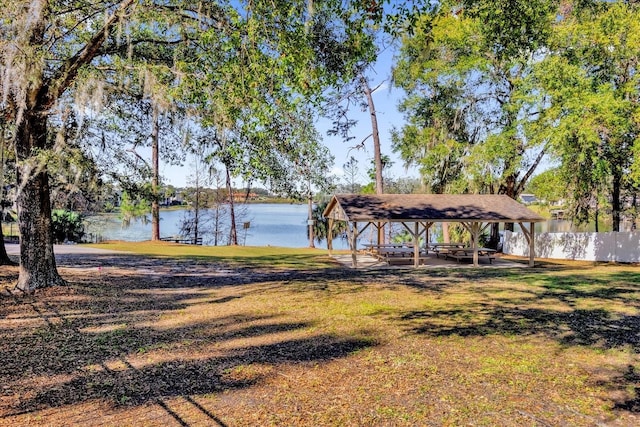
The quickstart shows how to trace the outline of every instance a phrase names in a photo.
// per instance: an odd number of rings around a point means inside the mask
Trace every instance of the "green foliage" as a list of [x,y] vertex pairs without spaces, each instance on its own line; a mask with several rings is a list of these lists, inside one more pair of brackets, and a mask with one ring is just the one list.
[[[399,232],[395,233],[391,239],[392,244],[393,243],[413,243],[413,236],[406,230],[402,230]],[[423,237],[422,236],[419,240],[419,246],[423,246],[425,242]]]
[[[327,239],[329,230],[328,223],[328,219],[323,216],[323,213],[329,202],[329,200],[325,200],[314,205],[312,212],[312,219],[314,220],[313,231],[315,240],[320,243]],[[332,234],[334,238],[344,236],[347,230],[347,223],[343,221],[334,221],[333,226]]]
[[471,240],[471,236],[467,229],[462,226],[462,225],[454,223],[450,223],[448,227],[449,241],[454,242],[462,243],[466,245],[470,245]]
[[51,219],[52,219],[53,238],[55,243],[78,242],[81,240],[84,235],[84,219],[82,215],[76,212],[64,210],[53,210]]
[[409,93],[400,106],[407,118],[407,125],[393,133],[393,146],[406,163],[419,166],[424,179],[432,191],[486,192],[507,194],[514,198],[522,191],[545,154],[550,153],[560,166],[554,172],[539,175],[532,187],[550,201],[568,197],[575,220],[586,221],[604,205],[611,211],[614,230],[618,230],[624,208],[624,200],[637,200],[640,183],[640,162],[637,155],[640,151],[640,7],[637,2],[469,0],[461,2],[441,2],[427,13],[415,16],[415,32],[404,38],[401,54],[394,75],[394,83]]
[[[546,39],[547,30],[540,29],[539,24],[547,28],[552,20],[551,2],[542,0],[533,2],[468,2],[463,9],[458,3],[444,2],[430,13],[420,16],[413,34],[404,38],[399,60],[393,76],[395,85],[405,90],[408,94],[399,106],[409,123],[392,134],[393,146],[407,164],[419,166],[424,180],[433,192],[486,192],[506,194],[514,198],[522,191],[528,177],[540,162],[540,158],[530,155],[536,151],[544,153],[544,140],[530,131],[531,123],[539,119],[534,108],[539,99],[530,84],[531,56]],[[498,17],[506,14],[512,19],[507,22]],[[521,33],[517,38],[512,37],[517,31]]]
[[229,27],[212,26],[198,34],[193,55],[186,57],[177,64],[182,77],[178,90],[181,98],[199,117],[211,147],[210,161],[223,164],[233,177],[241,177],[248,182],[260,181],[279,193],[296,196],[309,192],[295,185],[301,180],[292,178],[292,173],[299,174],[302,168],[310,172],[308,165],[315,165],[314,177],[306,173],[305,180],[317,187],[327,186],[315,178],[324,175],[323,165],[328,154],[319,144],[308,105],[322,99],[327,86],[350,78],[355,72],[354,64],[373,54],[373,42],[363,30],[366,21],[357,8],[344,10],[338,1],[309,3],[309,8],[302,2],[273,3],[269,1],[258,1],[245,4],[235,9],[230,6],[223,9],[233,25]]
[[552,31],[552,25],[559,0],[463,0],[464,11],[460,11],[482,22],[480,29],[486,44],[483,50],[495,52],[496,57],[500,60],[518,57],[546,46],[546,42]]
[[123,227],[129,227],[132,221],[139,220],[146,224],[150,220],[147,216],[151,210],[151,204],[146,199],[139,197],[132,198],[128,192],[124,191],[121,196],[119,217],[122,222]]
[[[449,241],[452,242],[462,243],[468,246],[472,245],[471,244],[471,235],[465,227],[460,224],[454,223],[450,223],[448,228],[449,236]],[[486,246],[489,241],[490,237],[488,233],[484,232],[478,236],[478,246],[482,247]]]
[[566,183],[558,168],[552,168],[541,173],[533,177],[530,181],[527,187],[527,191],[530,192],[536,196],[536,198],[547,203],[554,203],[566,197],[567,189]]
[[[49,205],[28,201],[29,193],[48,198],[49,189],[44,179],[51,156],[61,153],[56,142],[46,138],[49,122],[72,110],[97,115],[120,99],[134,106],[145,120],[123,120],[116,114],[110,129],[92,128],[87,149],[105,153],[108,147],[117,146],[119,155],[106,154],[104,163],[113,168],[124,150],[133,155],[128,165],[145,163],[136,150],[155,138],[157,126],[149,132],[137,125],[149,121],[144,107],[151,107],[153,124],[159,113],[170,123],[169,110],[189,111],[192,122],[214,127],[221,138],[228,140],[218,157],[237,177],[256,173],[259,179],[281,178],[282,160],[297,141],[290,137],[292,118],[300,113],[299,105],[321,99],[327,86],[352,76],[355,64],[364,57],[373,58],[372,40],[363,29],[380,14],[371,15],[360,2],[348,2],[345,8],[342,1],[302,2],[260,0],[235,2],[223,1],[196,2],[185,0],[161,1],[92,1],[53,0],[49,1],[4,1],[0,10],[0,49],[3,53],[0,65],[0,106],[3,116],[15,121],[15,146],[23,189],[17,200],[20,209],[37,211],[25,214],[20,226],[23,234],[40,233],[45,239],[24,239],[25,245],[47,257],[54,256],[47,249]],[[36,260],[49,266],[49,271],[30,264],[21,270],[20,288],[47,286],[52,277],[58,282],[53,259]],[[145,209],[144,203],[125,204],[123,219],[125,223]],[[156,163],[140,168],[142,172],[153,171],[153,183],[149,198],[157,201],[158,179]],[[138,170],[124,166],[125,175]],[[168,134],[175,126],[166,126]]]
[[[381,156],[382,170],[384,175],[393,165],[393,162],[389,156],[382,154]],[[373,181],[373,185],[375,188],[376,170],[375,163],[375,159],[372,159],[371,166],[367,171],[367,174],[370,180]],[[386,176],[385,179],[386,182]]]
[[544,125],[554,154],[561,162],[559,173],[567,188],[575,220],[584,221],[589,219],[594,208],[598,209],[602,197],[611,201],[613,229],[618,231],[625,192],[635,193],[638,182],[635,173],[638,169],[637,144],[640,137],[640,77],[638,71],[640,59],[640,5],[624,2],[602,3],[597,7],[580,7],[580,2],[564,9],[555,26],[552,41],[553,54],[537,65],[535,75],[540,87],[545,93],[548,106],[544,114]]
[[290,148],[280,160],[285,173],[279,180],[272,180],[272,188],[276,193],[300,200],[307,200],[312,197],[314,193],[327,193],[332,191],[335,187],[330,176],[334,160],[334,156],[330,152],[328,148],[321,143],[321,138],[315,129],[310,112],[301,112],[303,113],[292,121],[293,128],[290,138]]
[[423,193],[425,190],[423,185],[420,179],[411,177],[402,177],[398,178],[388,177],[385,181],[385,188],[388,193],[395,194],[408,194]]
[[[365,185],[361,187],[359,193],[364,194],[376,194],[376,165],[375,159],[372,159],[370,168],[367,171],[367,175],[370,181]],[[383,179],[385,185],[385,192],[390,192],[389,183],[391,182],[391,178],[388,174],[388,170],[392,167],[393,163],[388,155],[381,154],[381,159]]]
[[54,208],[85,212],[100,210],[105,201],[103,195],[108,190],[100,176],[103,169],[92,153],[86,151],[77,135],[81,130],[76,114],[70,112],[63,123],[50,123],[47,138],[53,140],[50,144],[56,146],[57,152],[49,157],[47,164],[47,169],[50,177],[51,201]]
[[354,194],[362,191],[362,187],[358,182],[359,177],[359,173],[358,161],[352,155],[349,160],[343,165],[345,183],[343,188],[344,192]]

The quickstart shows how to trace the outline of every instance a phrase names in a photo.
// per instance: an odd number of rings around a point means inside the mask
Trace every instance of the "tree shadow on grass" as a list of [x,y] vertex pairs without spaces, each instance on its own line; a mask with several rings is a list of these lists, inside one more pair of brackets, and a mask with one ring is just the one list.
[[[21,394],[29,398],[0,406],[0,418],[32,412],[45,408],[81,403],[93,399],[109,399],[115,404],[139,404],[154,402],[162,406],[160,399],[166,397],[213,393],[225,390],[250,387],[262,378],[258,375],[248,379],[234,379],[224,374],[236,367],[254,363],[273,365],[310,362],[320,362],[347,356],[352,352],[375,345],[374,341],[368,339],[346,338],[328,334],[307,338],[295,338],[296,334],[312,325],[305,322],[279,322],[272,316],[256,316],[236,315],[216,318],[205,322],[189,322],[188,326],[167,328],[137,327],[91,330],[88,325],[104,328],[103,324],[67,318],[54,312],[51,317],[63,318],[61,322],[30,329],[16,336],[6,335],[1,349],[3,389],[0,393],[19,389]],[[174,360],[151,364],[138,369],[128,363],[127,356],[160,349],[170,353],[175,345],[177,352],[184,352],[185,344],[195,357],[188,360]],[[294,338],[283,339],[274,337],[272,343],[220,351],[220,355],[205,357],[211,344],[261,337],[289,332]],[[54,384],[42,384],[39,378],[57,378]],[[112,326],[125,325],[122,318],[117,318]],[[126,367],[112,369],[108,367],[119,363]]]
[[613,390],[627,390],[631,389],[630,397],[617,402],[614,405],[614,409],[638,413],[640,413],[640,375],[634,366],[629,365],[625,371],[621,373],[610,382],[605,384],[601,383],[599,384]]
[[[326,361],[347,356],[352,352],[376,345],[373,340],[322,334],[312,337],[299,338],[299,334],[314,325],[304,322],[279,321],[276,315],[235,314],[215,316],[216,306],[242,298],[245,292],[264,292],[264,282],[279,278],[302,280],[303,274],[258,276],[259,289],[244,290],[221,295],[210,292],[220,286],[237,286],[233,279],[221,285],[210,280],[187,286],[169,275],[159,280],[146,274],[149,261],[135,259],[133,265],[125,265],[121,258],[118,263],[125,268],[145,270],[140,274],[125,271],[122,275],[93,275],[92,271],[72,276],[73,280],[68,287],[47,290],[35,295],[6,294],[0,300],[0,332],[2,338],[0,375],[4,387],[0,392],[0,419],[48,408],[86,402],[92,399],[109,399],[116,404],[142,404],[152,401],[166,409],[161,399],[166,397],[213,393],[225,390],[249,387],[262,379],[260,375],[236,380],[227,373],[237,367],[254,363],[273,365]],[[128,357],[155,351],[166,354],[174,349],[182,355],[189,348],[189,359],[165,361],[136,368],[129,363]],[[168,323],[167,327],[157,327],[158,319],[188,310],[196,314],[200,306],[214,313],[208,320],[176,317],[177,324]],[[222,351],[212,357],[209,353],[212,344],[259,338],[260,344]],[[243,282],[254,284],[257,278],[253,276],[244,278]],[[12,397],[16,391],[23,396],[22,400]],[[113,363],[119,364],[125,368],[111,369]],[[192,264],[180,263],[181,267]]]
[[127,327],[125,323],[115,323],[113,329],[93,331],[82,328],[82,324],[74,322],[64,322],[37,329],[14,338],[7,336],[3,343],[2,356],[5,381],[18,380],[26,376],[41,375],[45,376],[70,374],[91,365],[98,365],[123,355],[142,353],[155,349],[169,348],[186,342],[198,349],[193,343],[210,343],[222,342],[234,339],[256,337],[284,332],[292,332],[306,328],[310,324],[289,322],[279,323],[273,322],[254,325],[246,325],[251,322],[272,320],[268,317],[233,316],[202,323],[191,322],[188,326],[165,329],[159,329],[147,327]]
[[476,306],[463,309],[430,311],[415,311],[403,314],[401,320],[420,324],[409,328],[413,333],[437,337],[446,336],[459,336],[464,337],[498,335],[512,336],[517,335],[523,336],[542,335],[568,346],[587,346],[599,349],[607,349],[629,346],[636,353],[640,352],[640,316],[634,315],[613,316],[610,312],[601,309],[579,310],[568,312],[556,312],[544,309],[496,307],[488,304],[481,304]]
[[274,281],[306,280],[316,278],[320,280],[331,280],[337,278],[357,278],[363,275],[359,271],[326,265],[322,268],[313,268],[303,262],[298,266],[286,268],[271,265],[268,259],[252,263],[230,263],[208,258],[204,259],[184,257],[175,258],[132,255],[108,254],[91,256],[68,255],[60,259],[59,267],[91,272],[106,279],[111,277],[116,278],[125,275],[129,277],[138,276],[147,280],[139,283],[130,282],[130,288],[155,286],[159,283],[164,283],[169,287],[210,287],[237,286]]
[[[114,279],[124,276],[128,281],[127,287],[128,291],[164,288],[169,289],[186,289],[191,288],[206,289],[275,283],[277,287],[293,285],[288,290],[304,292],[309,290],[324,291],[335,294],[349,292],[365,291],[376,283],[388,286],[409,286],[422,290],[437,291],[465,280],[463,276],[456,279],[446,272],[434,270],[425,275],[424,270],[417,272],[411,269],[403,270],[359,270],[340,267],[312,269],[306,268],[268,268],[261,264],[254,266],[231,266],[223,262],[204,261],[196,259],[183,259],[121,255],[100,255],[91,259],[77,256],[68,258],[67,268],[84,269],[92,269],[105,280]],[[137,276],[145,280],[136,281],[128,279]],[[184,296],[189,299],[189,292],[185,291]],[[85,283],[90,285],[90,279]]]
[[483,336],[493,334],[511,335],[516,334],[525,335],[542,334],[565,345],[580,345],[606,349],[630,345],[636,353],[640,353],[640,316],[620,313],[618,309],[635,307],[640,309],[640,273],[614,272],[597,276],[586,274],[539,274],[530,271],[512,270],[478,271],[453,271],[453,278],[472,285],[465,292],[481,295],[482,301],[470,297],[468,304],[458,300],[456,309],[430,310],[407,312],[400,317],[402,321],[412,321],[414,333],[438,336],[456,335],[465,336]]
[[157,268],[159,273],[181,273],[192,274],[196,272],[210,273],[219,270],[224,273],[237,272],[261,272],[265,274],[290,274],[299,271],[308,271],[321,272],[325,270],[332,271],[341,267],[329,259],[325,260],[316,255],[296,254],[284,254],[280,255],[247,257],[189,256],[185,255],[173,256],[160,256],[122,253],[124,254],[94,254],[90,255],[76,254],[64,254],[56,257],[57,263],[59,267],[110,269],[125,267],[131,269]]
[[110,370],[104,366],[99,372],[80,373],[71,381],[46,388],[38,392],[33,398],[24,401],[14,411],[23,413],[47,407],[58,407],[101,398],[110,399],[116,404],[142,404],[161,398],[188,395],[215,393],[227,390],[250,387],[260,381],[262,377],[257,375],[249,379],[232,379],[227,374],[236,367],[253,364],[268,364],[272,365],[326,361],[347,356],[351,353],[375,345],[372,341],[363,339],[343,338],[332,335],[322,335],[311,338],[296,339],[275,343],[234,349],[221,356],[197,360],[173,361],[150,365],[138,369],[121,359],[127,368],[120,370]]
[[[510,336],[543,336],[567,347],[575,346],[589,348],[599,351],[611,349],[620,349],[640,354],[640,283],[640,273],[615,272],[595,275],[585,274],[537,274],[528,271],[516,276],[513,272],[495,271],[487,277],[477,272],[456,272],[465,276],[468,287],[457,290],[470,293],[467,302],[459,295],[448,307],[444,299],[441,308],[407,311],[396,317],[412,333],[434,337],[458,336],[463,337],[482,337],[495,335]],[[614,403],[615,409],[640,412],[640,390],[637,385],[639,377],[632,366],[627,372],[620,372],[617,378],[609,379],[601,385],[619,395],[621,390],[626,397]]]
[[[267,287],[298,286],[300,291],[331,290],[337,280],[344,284],[338,292],[366,292],[369,283],[410,287],[420,292],[442,292],[471,282],[476,290],[487,283],[484,301],[442,310],[419,310],[403,313],[395,318],[417,334],[436,336],[534,335],[542,334],[563,344],[607,348],[627,346],[640,353],[638,316],[620,315],[603,308],[581,309],[574,302],[585,299],[625,302],[636,289],[640,276],[615,273],[595,278],[585,275],[542,275],[530,270],[483,269],[366,271],[345,269],[286,270],[229,266],[223,263],[126,256],[94,257],[68,267],[91,270],[91,274],[69,286],[79,297],[47,301],[39,296],[22,298],[21,303],[33,307],[32,318],[45,318],[49,324],[19,331],[1,330],[4,345],[0,351],[3,360],[14,361],[1,367],[2,377],[10,380],[14,389],[25,376],[74,375],[58,384],[46,386],[18,405],[7,407],[12,411],[32,411],[39,408],[77,403],[96,398],[108,398],[117,403],[144,403],[161,397],[215,392],[252,386],[262,378],[235,379],[225,374],[230,370],[249,363],[281,364],[323,361],[346,356],[354,351],[376,345],[373,341],[328,335],[299,339],[294,337],[280,342],[241,348],[196,360],[162,362],[138,369],[127,364],[126,355],[188,341],[220,342],[242,337],[258,337],[285,331],[294,332],[312,326],[305,323],[279,323],[275,317],[230,316],[165,331],[150,327],[118,327],[137,323],[152,323],[163,313],[182,310],[196,304],[222,304],[242,297],[247,292],[261,292]],[[493,298],[491,293],[500,289],[491,285],[492,281],[533,285],[529,297]],[[209,294],[212,289],[248,285],[261,285],[248,291],[241,287],[237,293],[220,297]],[[538,308],[553,297],[573,308],[566,312]],[[127,367],[121,370],[111,370],[105,365],[115,358]],[[630,399],[619,407],[637,409],[637,400]],[[101,369],[89,372],[82,370],[88,365],[100,365]],[[630,386],[630,375],[621,375],[624,386]],[[86,328],[106,328],[102,331],[87,332]]]

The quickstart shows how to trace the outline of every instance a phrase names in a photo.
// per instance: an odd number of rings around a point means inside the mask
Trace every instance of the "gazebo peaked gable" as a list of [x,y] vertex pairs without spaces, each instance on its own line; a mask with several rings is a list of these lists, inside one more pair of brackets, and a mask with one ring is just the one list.
[[505,195],[477,195],[465,194],[459,195],[437,194],[388,194],[378,195],[336,194],[332,198],[324,212],[324,216],[335,220],[353,222],[370,222],[374,221],[395,222],[425,221],[440,222],[540,222],[545,219],[518,202]]

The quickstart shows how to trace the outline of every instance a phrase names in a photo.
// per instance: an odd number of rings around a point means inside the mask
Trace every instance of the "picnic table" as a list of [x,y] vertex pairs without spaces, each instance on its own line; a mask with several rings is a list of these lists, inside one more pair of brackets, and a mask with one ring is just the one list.
[[394,251],[398,253],[403,253],[407,249],[413,248],[413,244],[399,243],[377,244],[370,243],[362,245],[373,255],[376,256],[382,253],[393,253]]
[[362,245],[364,246],[364,247],[369,249],[370,250],[376,250],[386,248],[394,248],[413,247],[412,243],[403,242],[401,243],[395,243],[379,244],[375,244],[371,243]]
[[[376,256],[379,260],[384,261],[390,264],[399,261],[413,261],[415,253],[413,243],[408,243],[375,244],[367,244],[363,246],[368,248],[372,255]],[[418,252],[422,260],[426,254],[426,250],[422,249]]]
[[[451,247],[444,253],[445,258],[449,258],[455,259],[459,263],[461,259],[473,259],[474,248],[468,247]],[[480,247],[476,249],[478,253],[478,258],[482,257],[486,257],[491,264],[495,257],[496,249]]]
[[463,243],[429,243],[429,249],[433,251],[439,259],[439,255],[442,254],[446,257],[446,254],[452,249],[458,249],[465,248],[466,245]]
[[378,248],[376,252],[381,255],[388,256],[412,256],[414,252],[413,248],[405,247],[381,247],[383,248]]
[[458,243],[452,242],[454,243],[432,243],[428,246],[431,248],[446,248],[451,247],[460,248],[465,247],[465,243]]

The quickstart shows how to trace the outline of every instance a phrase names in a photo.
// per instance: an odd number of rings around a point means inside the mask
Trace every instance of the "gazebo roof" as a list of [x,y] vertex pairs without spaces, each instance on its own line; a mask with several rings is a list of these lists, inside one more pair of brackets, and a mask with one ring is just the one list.
[[540,222],[546,219],[506,195],[477,195],[465,194],[459,195],[437,194],[387,194],[379,195],[335,194],[323,213],[325,217],[337,220],[362,222],[387,221],[392,222],[413,221],[458,222],[476,221],[481,222]]

